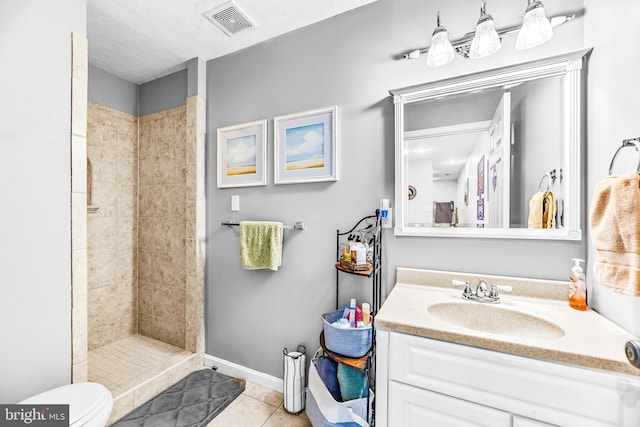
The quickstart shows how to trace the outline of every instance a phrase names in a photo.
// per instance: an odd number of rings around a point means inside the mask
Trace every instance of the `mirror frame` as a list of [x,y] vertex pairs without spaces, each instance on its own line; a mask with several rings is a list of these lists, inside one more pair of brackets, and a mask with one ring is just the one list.
[[[395,209],[396,222],[393,233],[397,236],[417,236],[440,237],[537,239],[561,240],[581,240],[582,234],[580,221],[582,209],[581,200],[581,180],[583,113],[582,97],[583,93],[583,79],[582,72],[591,49],[584,49],[561,55],[418,85],[390,90],[394,102],[395,154]],[[457,94],[501,86],[508,88],[524,82],[553,76],[564,76],[563,83],[564,105],[563,110],[564,126],[563,124],[565,199],[565,227],[561,229],[495,228],[416,227],[408,225],[407,219],[408,205],[407,191],[408,186],[407,177],[408,164],[404,123],[404,108],[412,103]]]

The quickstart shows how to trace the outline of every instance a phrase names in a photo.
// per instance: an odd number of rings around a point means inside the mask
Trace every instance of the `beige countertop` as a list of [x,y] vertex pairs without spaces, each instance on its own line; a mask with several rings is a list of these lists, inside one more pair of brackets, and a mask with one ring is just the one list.
[[[630,364],[625,355],[625,342],[637,338],[592,310],[578,311],[569,307],[566,298],[567,282],[519,278],[403,268],[398,268],[395,285],[375,318],[375,326],[379,328],[529,357],[615,372],[640,377],[640,370]],[[538,334],[534,321],[525,331],[518,323],[496,325],[496,329],[490,332],[474,330],[452,323],[430,313],[428,308],[440,304],[452,304],[462,312],[470,306],[470,315],[478,316],[475,306],[488,304],[461,299],[462,288],[451,285],[452,279],[470,282],[474,291],[479,280],[485,280],[490,288],[492,284],[513,286],[512,292],[500,292],[501,304],[491,304],[491,308],[520,312],[560,327],[561,332],[557,334]],[[487,319],[469,319],[473,322],[486,322]]]

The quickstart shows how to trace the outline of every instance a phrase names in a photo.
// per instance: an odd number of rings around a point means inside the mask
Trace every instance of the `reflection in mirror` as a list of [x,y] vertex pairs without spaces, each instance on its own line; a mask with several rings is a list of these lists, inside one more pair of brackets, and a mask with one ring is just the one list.
[[[393,91],[396,111],[396,235],[434,235],[476,237],[579,239],[581,235],[579,220],[580,203],[579,190],[580,164],[580,75],[583,59],[588,50],[550,59]],[[409,199],[409,188],[413,188],[415,196]]]

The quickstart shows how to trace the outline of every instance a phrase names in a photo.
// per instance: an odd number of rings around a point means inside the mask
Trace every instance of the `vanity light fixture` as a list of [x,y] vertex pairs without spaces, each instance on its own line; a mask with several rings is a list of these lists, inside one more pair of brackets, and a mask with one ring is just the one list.
[[474,37],[472,41],[469,53],[469,58],[479,58],[491,55],[497,52],[501,47],[500,37],[495,29],[494,21],[491,15],[486,13],[486,1],[483,0],[481,6],[480,17],[477,23]]
[[439,52],[445,41],[450,43],[456,53],[465,58],[477,58],[487,56],[500,50],[500,39],[506,35],[518,32],[518,39],[516,45],[517,49],[525,49],[539,45],[549,40],[553,35],[553,28],[571,21],[585,11],[576,12],[565,15],[558,15],[547,20],[542,2],[538,0],[529,0],[521,25],[495,30],[493,18],[486,11],[486,0],[482,0],[481,9],[481,15],[477,23],[475,31],[466,33],[462,38],[449,42],[448,35],[446,28],[440,25],[439,12],[437,26],[433,33],[431,46],[410,51],[402,54],[402,59],[415,59],[427,53],[428,66],[434,66],[443,65],[451,61],[442,62],[436,65],[436,61],[430,61],[429,56],[434,49],[433,57],[438,57]]
[[428,52],[426,64],[430,67],[436,67],[448,64],[450,62],[454,59],[454,49],[448,37],[448,33],[445,27],[441,25],[440,18],[440,13],[438,10],[437,15],[437,25],[433,32],[431,46]]
[[528,5],[523,20],[522,27],[519,32],[516,44],[516,49],[525,49],[539,45],[544,43],[552,38],[553,32],[551,24],[545,13],[543,4],[538,0],[528,0]]

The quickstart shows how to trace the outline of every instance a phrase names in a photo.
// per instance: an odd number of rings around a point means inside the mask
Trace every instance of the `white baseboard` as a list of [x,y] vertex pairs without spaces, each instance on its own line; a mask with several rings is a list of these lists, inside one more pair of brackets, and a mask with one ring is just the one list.
[[216,366],[218,371],[229,375],[238,378],[254,383],[282,393],[283,392],[284,384],[282,379],[239,365],[229,361],[225,360],[204,353],[204,364],[209,367]]

